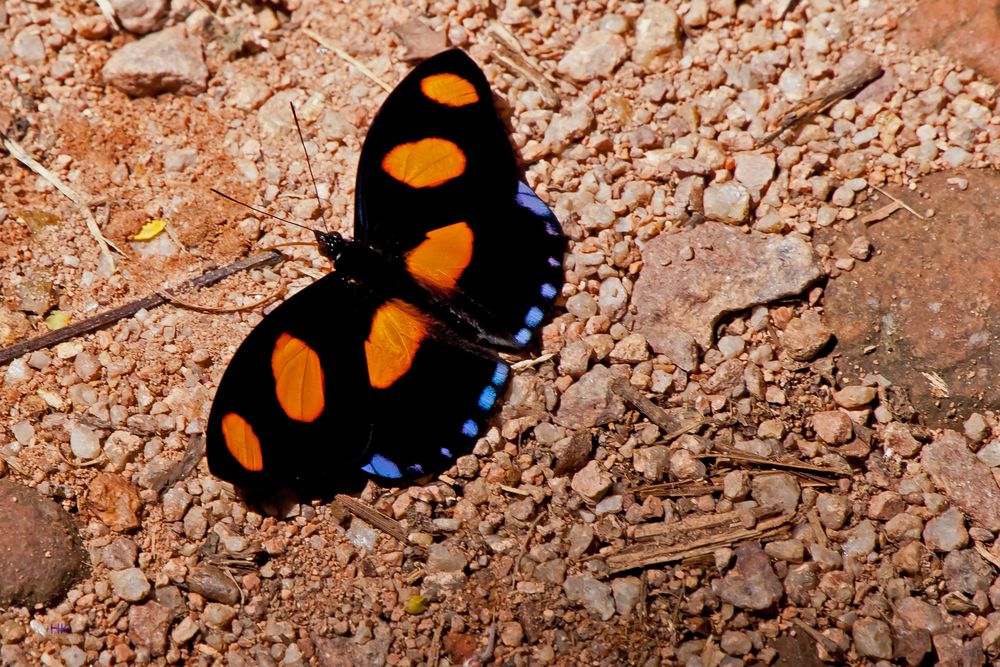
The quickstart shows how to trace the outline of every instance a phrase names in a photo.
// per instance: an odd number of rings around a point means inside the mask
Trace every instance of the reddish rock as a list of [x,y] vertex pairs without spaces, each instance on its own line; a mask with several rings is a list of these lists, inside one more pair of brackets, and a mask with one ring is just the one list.
[[77,528],[71,516],[58,504],[39,495],[36,491],[7,480],[0,480],[0,607],[46,604],[64,594],[85,569],[85,555]]
[[86,504],[88,509],[103,523],[114,531],[126,531],[139,527],[139,519],[137,514],[142,505],[137,488],[119,475],[108,473],[99,473],[92,481],[89,487]]
[[868,516],[873,519],[884,521],[888,521],[901,512],[906,509],[906,504],[899,495],[900,494],[890,491],[885,491],[876,495],[870,500],[868,508]]
[[551,446],[556,458],[556,462],[553,468],[554,475],[561,475],[575,472],[583,467],[589,461],[593,446],[593,435],[588,431],[579,431],[572,436],[563,439]]
[[562,396],[555,420],[558,425],[573,429],[580,429],[609,423],[621,418],[625,412],[625,403],[610,387],[616,376],[607,366],[597,365],[566,390]]
[[150,601],[145,604],[131,607],[128,618],[129,632],[129,637],[136,646],[146,647],[152,656],[162,656],[166,652],[167,640],[167,634],[173,618],[173,612],[168,608],[154,601]]
[[646,245],[642,254],[644,266],[633,292],[633,303],[637,310],[637,330],[644,334],[655,352],[669,354],[662,338],[677,329],[690,333],[704,350],[712,344],[715,323],[725,314],[800,293],[820,277],[820,270],[808,243],[799,238],[753,232],[747,233],[723,224],[707,223],[681,233],[659,235]]
[[883,446],[887,452],[890,450],[901,457],[908,458],[917,454],[921,448],[921,443],[914,438],[910,431],[909,427],[904,424],[897,422],[889,422],[883,429],[881,435]]
[[741,545],[735,549],[736,565],[726,576],[719,586],[718,594],[722,600],[742,609],[761,610],[771,607],[780,599],[783,593],[783,587],[780,580],[775,575],[768,557],[759,544],[754,542]]
[[815,358],[829,342],[832,336],[832,332],[821,319],[815,311],[808,311],[800,317],[792,319],[785,329],[781,342],[782,346],[791,358],[797,361],[809,361]]
[[478,640],[468,634],[451,631],[443,639],[444,650],[455,664],[465,664],[475,655],[479,652]]
[[[865,231],[877,251],[868,262],[858,263],[850,273],[831,280],[825,292],[825,317],[836,336],[842,360],[838,365],[848,378],[859,378],[868,373],[879,373],[907,391],[913,405],[931,427],[955,426],[964,416],[989,409],[1000,410],[1000,393],[995,392],[995,380],[1000,374],[1000,347],[990,344],[1000,336],[1000,272],[996,271],[995,248],[1000,247],[1000,228],[988,212],[1000,209],[1000,172],[985,170],[934,173],[921,180],[919,195],[900,188],[891,191],[922,212],[931,201],[937,214],[924,222],[905,212],[896,213],[866,230],[844,230],[843,237]],[[958,175],[969,182],[964,191],[947,182]],[[874,208],[888,201],[881,197],[871,202]],[[831,239],[835,252],[839,252],[837,242]],[[896,406],[890,406],[899,419]]]
[[835,410],[816,413],[812,417],[811,424],[818,437],[828,444],[839,445],[849,442],[853,436],[853,427],[850,417],[842,411]]
[[103,77],[106,82],[133,97],[148,96],[168,92],[190,95],[205,91],[209,74],[202,52],[202,43],[195,37],[189,36],[185,28],[181,25],[151,34],[137,41],[126,44],[109,58],[103,69]]
[[160,28],[167,17],[170,6],[169,0],[111,0],[116,16],[126,30],[136,34],[146,34]]
[[965,439],[957,433],[949,430],[944,432],[938,440],[924,447],[921,453],[921,463],[936,485],[948,496],[949,500],[975,522],[993,532],[1000,530],[1000,490],[990,468],[983,463],[968,449]]
[[900,24],[903,39],[918,48],[933,48],[959,60],[995,81],[1000,81],[1000,52],[996,47],[1000,42],[1000,8],[996,0],[970,0],[959,2],[952,0],[924,0],[906,14]]

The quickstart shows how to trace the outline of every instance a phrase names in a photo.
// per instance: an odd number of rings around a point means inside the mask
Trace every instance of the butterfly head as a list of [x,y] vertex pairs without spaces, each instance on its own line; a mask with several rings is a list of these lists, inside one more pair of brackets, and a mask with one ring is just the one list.
[[351,244],[350,240],[344,238],[340,233],[335,231],[329,232],[315,230],[314,233],[319,247],[320,253],[335,263],[340,257],[346,248]]

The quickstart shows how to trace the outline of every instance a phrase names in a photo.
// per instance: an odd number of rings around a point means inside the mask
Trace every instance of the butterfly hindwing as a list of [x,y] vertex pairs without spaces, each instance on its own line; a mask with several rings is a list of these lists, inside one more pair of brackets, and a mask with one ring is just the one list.
[[386,484],[400,484],[449,468],[457,457],[468,452],[485,429],[494,404],[506,386],[508,366],[491,354],[462,344],[416,307],[397,299],[381,303],[334,272],[285,301],[258,325],[239,348],[221,382],[208,422],[208,453],[211,472],[246,488],[269,488],[286,485],[323,490],[368,476]]
[[[390,385],[371,392],[371,407],[378,417],[373,423],[371,443],[361,469],[383,484],[396,485],[445,470],[453,465],[458,457],[470,452],[479,437],[485,434],[489,418],[508,384],[509,368],[505,362],[485,351],[469,349],[449,333],[436,329],[423,340],[414,354],[410,368]],[[372,363],[373,350],[369,349],[368,363]]]
[[461,51],[453,50],[436,55],[413,70],[388,97],[369,130],[360,158],[356,196],[355,238],[403,260],[413,277],[424,287],[452,301],[459,316],[456,326],[469,325],[468,330],[486,332],[486,342],[513,349],[526,345],[548,311],[562,283],[562,259],[565,243],[558,221],[545,204],[517,176],[515,155],[493,103],[488,83],[479,67]]

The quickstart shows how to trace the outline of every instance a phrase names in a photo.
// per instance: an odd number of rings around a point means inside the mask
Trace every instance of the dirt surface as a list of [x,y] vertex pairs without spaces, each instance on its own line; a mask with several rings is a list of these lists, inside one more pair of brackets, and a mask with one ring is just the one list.
[[[827,286],[844,284],[874,251],[857,219],[887,200],[872,187],[910,188],[931,171],[1000,168],[1000,119],[995,82],[937,52],[912,50],[896,30],[914,2],[695,0],[669,3],[454,0],[254,3],[111,2],[132,33],[111,29],[95,3],[7,1],[0,8],[0,129],[83,197],[104,235],[126,253],[109,266],[78,208],[48,182],[8,156],[0,164],[0,346],[44,333],[65,314],[74,322],[281,242],[308,240],[308,234],[217,198],[210,186],[286,218],[311,222],[320,214],[287,103],[297,104],[327,218],[348,234],[360,142],[386,91],[340,54],[352,57],[388,86],[402,79],[414,58],[447,44],[464,48],[484,67],[533,187],[554,210],[570,238],[564,287],[533,364],[519,367],[494,428],[440,480],[408,489],[367,488],[359,498],[387,516],[379,531],[336,504],[292,498],[251,506],[200,464],[177,484],[163,481],[202,431],[215,388],[231,354],[268,307],[221,313],[164,306],[18,359],[1,369],[0,474],[62,504],[75,518],[91,565],[63,598],[0,610],[2,664],[517,665],[985,664],[1000,654],[999,429],[993,412],[946,414],[953,431],[933,430],[909,399],[908,378],[846,370],[828,317]],[[663,280],[645,284],[644,303],[670,303],[669,280],[683,275],[688,303],[722,289],[706,231],[724,224],[755,235],[729,257],[773,259],[788,237],[810,247],[817,276],[800,294],[765,303],[733,292],[718,311],[694,310],[654,342],[635,332],[638,277],[652,260]],[[283,265],[243,273],[183,298],[209,306],[245,306],[279,290],[299,290],[328,269],[313,247],[289,247]],[[768,143],[762,141],[808,95],[873,62],[884,75]],[[167,220],[167,230],[149,242],[131,240],[145,222]],[[11,545],[5,558],[45,558],[24,545]],[[692,235],[689,243],[648,243],[664,234]],[[517,271],[517,238],[510,239],[511,271]],[[877,253],[904,253],[887,238]]]

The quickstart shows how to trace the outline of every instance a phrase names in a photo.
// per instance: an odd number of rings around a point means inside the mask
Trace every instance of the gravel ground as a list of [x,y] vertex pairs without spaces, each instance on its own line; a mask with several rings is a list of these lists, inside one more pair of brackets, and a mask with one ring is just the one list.
[[[823,308],[825,285],[875,256],[868,238],[848,224],[887,201],[872,186],[903,195],[931,171],[1000,167],[1000,115],[995,84],[941,54],[907,48],[896,26],[914,2],[692,0],[666,3],[439,0],[243,4],[112,0],[127,32],[113,31],[94,3],[10,0],[0,7],[0,128],[85,198],[106,237],[126,252],[113,269],[88,231],[79,207],[11,158],[0,163],[0,346],[45,332],[65,313],[75,321],[303,234],[212,196],[209,186],[297,221],[320,214],[288,108],[296,103],[329,219],[349,233],[357,152],[385,91],[305,30],[329,39],[391,86],[411,68],[406,59],[459,45],[481,63],[497,94],[533,188],[552,206],[570,238],[565,285],[536,363],[518,370],[495,427],[448,473],[425,487],[364,490],[362,499],[398,523],[405,541],[375,529],[332,501],[249,505],[200,465],[182,481],[164,488],[163,479],[204,426],[210,401],[229,356],[267,308],[220,314],[167,306],[138,313],[105,329],[17,359],[1,370],[0,474],[69,511],[79,528],[82,550],[67,535],[54,504],[26,499],[6,514],[0,544],[12,563],[42,561],[16,530],[49,535],[45,554],[78,580],[51,604],[13,593],[0,615],[0,662],[13,665],[158,664],[294,665],[549,664],[734,666],[748,664],[983,664],[1000,654],[999,427],[993,412],[955,415],[956,430],[930,430],[890,377],[841,373]],[[212,306],[247,306],[280,288],[299,290],[327,270],[313,247],[293,247],[281,266],[242,273],[184,299]],[[764,146],[757,145],[795,106],[832,80],[875,63],[886,72],[877,81]],[[150,219],[167,219],[167,231],[146,242],[131,238]],[[528,70],[499,46],[506,32],[524,48]]]

